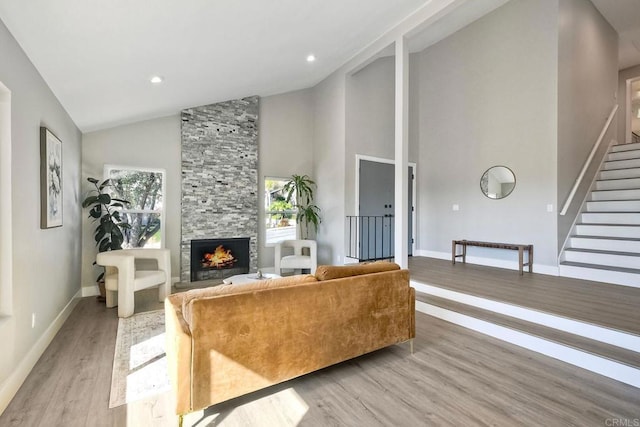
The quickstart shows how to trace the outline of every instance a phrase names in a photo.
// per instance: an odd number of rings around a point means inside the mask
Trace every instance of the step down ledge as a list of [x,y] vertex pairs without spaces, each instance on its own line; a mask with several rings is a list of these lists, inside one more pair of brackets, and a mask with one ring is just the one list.
[[555,329],[522,320],[465,304],[417,292],[416,299],[424,303],[462,314],[534,336],[601,357],[636,368],[640,370],[640,353],[624,349]]
[[582,351],[511,329],[425,303],[420,301],[416,301],[416,309],[421,312],[490,336],[579,367],[636,387],[640,389],[640,370],[618,362]]
[[462,293],[410,280],[411,285],[416,291],[469,305],[526,321],[577,335],[636,352],[640,352],[640,336],[625,331],[615,330],[607,327],[573,319],[520,306]]

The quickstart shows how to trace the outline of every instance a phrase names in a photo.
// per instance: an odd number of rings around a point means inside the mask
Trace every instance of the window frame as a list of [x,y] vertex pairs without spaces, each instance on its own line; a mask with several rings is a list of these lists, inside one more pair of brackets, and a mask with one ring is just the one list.
[[[264,237],[265,247],[274,247],[281,241],[285,240],[289,240],[289,238],[283,239],[276,241],[269,242],[267,234],[269,229],[267,226],[266,221],[273,212],[267,210],[266,199],[267,187],[266,183],[268,180],[275,181],[275,180],[287,182],[290,181],[290,177],[283,177],[271,175],[264,175],[264,193],[262,203],[262,209],[264,216],[265,220],[264,227]],[[295,230],[295,234],[291,239],[298,239],[300,231],[299,223],[296,216]],[[289,211],[278,211],[275,213],[282,213],[284,214],[289,213],[297,216],[297,211],[295,208]]]
[[[134,172],[143,172],[158,173],[162,175],[162,183],[161,187],[162,195],[162,209],[159,211],[161,224],[160,231],[161,235],[160,244],[160,248],[166,248],[166,180],[167,176],[166,169],[162,168],[143,167],[117,164],[105,164],[103,170],[104,179],[110,179],[110,172],[114,170],[122,171],[124,170]],[[158,210],[144,209],[134,209],[120,208],[119,211],[127,213],[158,213]]]

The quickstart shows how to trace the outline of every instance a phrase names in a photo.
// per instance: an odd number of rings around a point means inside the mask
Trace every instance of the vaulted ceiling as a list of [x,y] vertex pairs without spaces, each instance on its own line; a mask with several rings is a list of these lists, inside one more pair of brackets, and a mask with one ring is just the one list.
[[[108,0],[1,0],[0,17],[81,130],[87,131],[142,119],[172,114],[184,108],[252,95],[268,95],[309,87],[320,81],[383,33],[425,4],[427,0],[279,0],[275,1],[255,0]],[[163,84],[153,85],[148,81],[154,75],[163,76]],[[308,63],[305,58],[312,53],[318,58],[314,63]]]

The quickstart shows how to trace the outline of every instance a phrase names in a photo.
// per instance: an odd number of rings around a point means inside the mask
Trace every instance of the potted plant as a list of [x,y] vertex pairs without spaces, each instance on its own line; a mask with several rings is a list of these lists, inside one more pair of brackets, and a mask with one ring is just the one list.
[[309,226],[313,225],[315,233],[321,221],[320,214],[320,208],[313,203],[313,191],[316,186],[315,182],[307,175],[296,175],[294,174],[284,186],[283,190],[286,194],[286,202],[292,203],[297,212],[297,223],[304,224],[304,228],[301,227],[300,231],[302,239],[307,239],[309,234]]
[[[99,252],[122,249],[122,245],[124,241],[124,230],[131,228],[130,224],[123,222],[120,212],[117,209],[129,204],[128,201],[111,197],[108,193],[103,191],[112,184],[109,178],[100,183],[97,179],[90,177],[86,179],[96,188],[90,190],[82,203],[82,208],[90,208],[89,213],[89,218],[93,218],[93,222],[96,223],[94,234],[95,241]],[[104,282],[104,269],[97,279],[102,299],[105,295]]]

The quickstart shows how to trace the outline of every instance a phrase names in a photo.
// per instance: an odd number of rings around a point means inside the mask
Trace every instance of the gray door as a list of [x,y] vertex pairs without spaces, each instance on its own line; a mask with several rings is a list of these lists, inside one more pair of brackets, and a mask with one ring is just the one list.
[[[359,232],[360,239],[359,256],[361,260],[391,258],[394,254],[394,196],[395,166],[392,164],[361,160],[359,170],[359,213],[360,217]],[[412,206],[413,168],[409,167],[409,255],[412,255],[412,246],[411,242],[412,230]]]

